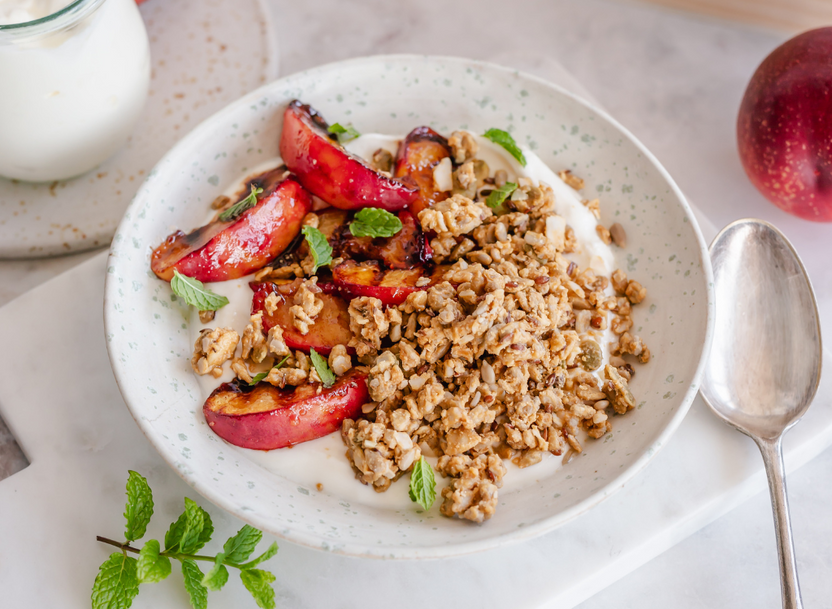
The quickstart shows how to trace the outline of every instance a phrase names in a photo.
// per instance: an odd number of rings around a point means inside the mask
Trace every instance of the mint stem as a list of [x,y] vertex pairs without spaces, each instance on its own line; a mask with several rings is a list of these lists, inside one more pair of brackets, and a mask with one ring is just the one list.
[[[215,562],[217,557],[201,555],[186,554],[164,551],[159,554],[167,557],[182,560],[193,560],[209,562]],[[96,536],[97,541],[117,547],[123,551],[127,551],[139,554],[140,550],[131,546],[127,543],[122,543],[100,536]],[[237,563],[223,561],[223,564],[236,568],[240,568]]]
[[96,536],[97,541],[111,545],[116,547],[124,551],[128,551],[138,553],[141,551],[138,549],[133,547],[126,543],[122,543],[100,536]]

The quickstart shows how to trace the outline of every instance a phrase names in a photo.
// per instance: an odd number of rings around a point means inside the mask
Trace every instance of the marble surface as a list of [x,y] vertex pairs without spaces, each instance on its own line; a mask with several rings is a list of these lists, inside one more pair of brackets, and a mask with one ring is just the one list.
[[[281,38],[281,66],[284,74],[334,60],[375,53],[412,52],[459,55],[507,63],[535,73],[555,57],[577,76],[613,115],[638,136],[659,157],[683,189],[718,225],[749,214],[774,222],[789,236],[805,259],[820,299],[828,304],[821,310],[824,330],[832,323],[832,267],[823,261],[829,225],[815,225],[790,217],[764,201],[745,178],[735,152],[734,127],[736,111],[747,80],[761,59],[785,38],[780,34],[635,4],[582,0],[514,1],[511,5],[490,0],[469,0],[454,2],[389,3],[380,1],[305,3],[271,0]],[[582,609],[619,608],[779,607],[779,586],[773,528],[767,496],[762,493],[581,605]],[[832,500],[832,451],[828,451],[789,478],[797,554],[806,606],[826,606],[832,587],[828,574],[832,564],[832,522],[828,507]],[[0,262],[0,302],[4,302],[81,260],[77,256],[46,261]]]

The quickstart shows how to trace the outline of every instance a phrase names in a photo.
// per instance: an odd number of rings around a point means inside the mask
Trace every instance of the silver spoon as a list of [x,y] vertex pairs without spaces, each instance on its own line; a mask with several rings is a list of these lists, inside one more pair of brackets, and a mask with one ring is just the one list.
[[773,226],[760,220],[746,219],[731,223],[719,233],[710,247],[715,283],[716,317],[711,355],[706,365],[701,393],[713,411],[726,422],[752,438],[762,453],[769,485],[777,535],[783,608],[801,609],[802,605],[793,547],[781,443],[783,434],[802,417],[816,393],[821,373],[821,332],[815,297],[807,274],[796,252],[786,238]]

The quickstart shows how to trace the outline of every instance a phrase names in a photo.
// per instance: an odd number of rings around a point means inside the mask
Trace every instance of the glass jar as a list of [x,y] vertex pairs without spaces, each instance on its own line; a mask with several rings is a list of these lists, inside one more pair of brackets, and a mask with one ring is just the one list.
[[[70,178],[89,171],[111,156],[126,143],[140,115],[148,93],[150,77],[150,58],[147,34],[134,0],[75,0],[53,14],[27,22],[0,26],[0,176],[27,181],[50,181]],[[20,0],[19,5],[30,7],[41,2],[48,7],[50,0]],[[14,17],[7,3],[4,8]]]

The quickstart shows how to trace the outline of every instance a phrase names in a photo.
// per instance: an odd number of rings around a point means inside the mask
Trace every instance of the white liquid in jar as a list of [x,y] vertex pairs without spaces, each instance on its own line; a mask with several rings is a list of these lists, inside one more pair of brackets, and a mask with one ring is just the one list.
[[[22,36],[24,27],[14,33],[0,30],[0,176],[28,181],[51,181],[77,176],[93,168],[114,154],[128,139],[146,101],[150,75],[149,45],[141,17],[133,0],[106,0],[96,9],[75,23],[48,33],[34,33],[31,37]],[[43,17],[44,12],[53,12],[68,4],[65,0],[0,0],[0,24]]]
[[72,2],[72,0],[0,0],[0,25],[17,24],[40,19],[54,13],[63,8]]

